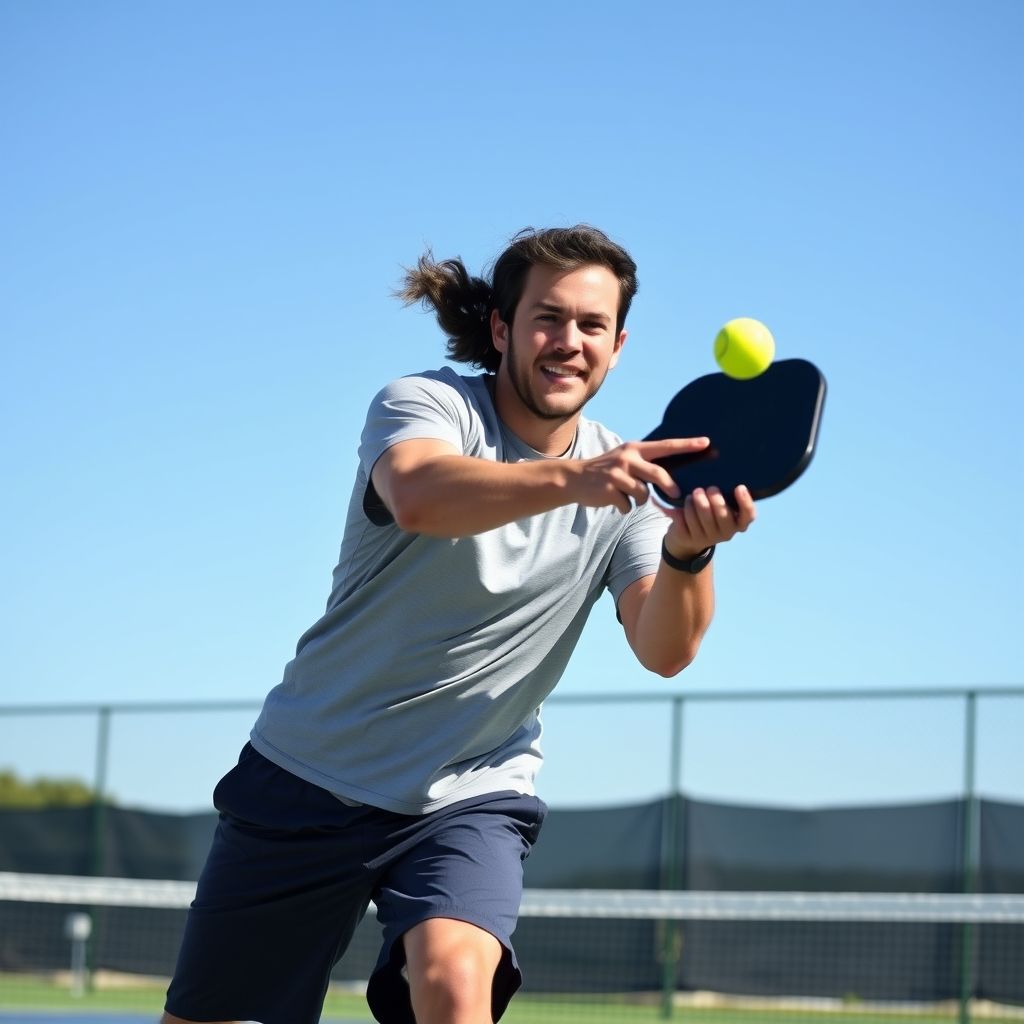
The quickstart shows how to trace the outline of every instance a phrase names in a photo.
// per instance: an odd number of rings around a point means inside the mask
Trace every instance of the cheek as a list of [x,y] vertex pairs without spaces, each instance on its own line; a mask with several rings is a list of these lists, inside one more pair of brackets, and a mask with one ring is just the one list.
[[614,367],[619,355],[616,351],[610,351],[611,346],[603,345],[593,345],[588,354],[588,361],[592,367],[606,369]]
[[515,341],[514,348],[518,351],[520,359],[532,359],[547,347],[549,339],[546,333],[541,330],[524,331]]

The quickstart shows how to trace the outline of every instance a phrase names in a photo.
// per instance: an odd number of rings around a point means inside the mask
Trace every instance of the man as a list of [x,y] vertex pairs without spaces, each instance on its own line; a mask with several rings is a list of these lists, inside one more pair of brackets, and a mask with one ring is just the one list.
[[711,619],[713,548],[751,525],[755,507],[745,487],[737,490],[738,513],[714,490],[689,495],[683,508],[663,512],[648,501],[650,483],[678,493],[656,458],[703,449],[705,438],[626,443],[581,413],[618,360],[626,340],[625,319],[636,288],[635,265],[625,250],[591,227],[521,232],[495,264],[491,281],[470,277],[460,261],[433,262],[428,253],[407,276],[402,297],[432,306],[449,340],[449,356],[488,372],[461,377],[449,368],[396,380],[376,396],[367,418],[334,586],[324,616],[302,638],[281,683],[269,695],[237,767],[218,784],[214,799],[222,817],[190,916],[163,1022],[251,1019],[268,1024],[313,1024],[318,1018],[330,974],[372,898],[385,938],[367,995],[376,1019],[388,1024],[486,1024],[499,1018],[521,980],[511,944],[521,894],[523,865],[545,814],[532,785],[540,759],[540,706],[559,678],[596,598],[610,589],[629,644],[644,667],[669,678],[691,663]]

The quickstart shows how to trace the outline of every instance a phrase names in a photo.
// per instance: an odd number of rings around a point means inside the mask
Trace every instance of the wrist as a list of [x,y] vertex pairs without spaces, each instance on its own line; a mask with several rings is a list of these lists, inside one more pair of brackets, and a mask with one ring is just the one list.
[[667,542],[663,539],[662,548],[662,560],[673,570],[692,575],[696,575],[704,570],[710,562],[714,554],[715,546],[713,545],[696,552],[690,551],[683,555],[677,554],[670,550]]
[[663,551],[667,551],[669,555],[678,560],[689,560],[700,554],[707,549],[708,545],[695,545],[693,541],[684,537],[676,538],[674,530],[668,530],[663,538]]

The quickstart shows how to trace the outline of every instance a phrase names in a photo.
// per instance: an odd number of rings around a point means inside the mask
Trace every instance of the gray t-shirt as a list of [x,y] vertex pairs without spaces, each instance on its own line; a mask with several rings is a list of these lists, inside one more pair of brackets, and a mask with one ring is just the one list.
[[[382,390],[371,404],[359,449],[359,463],[332,590],[324,616],[302,636],[280,684],[270,692],[250,737],[256,749],[283,768],[346,799],[406,814],[426,813],[471,796],[510,790],[531,794],[540,763],[541,705],[561,677],[593,605],[606,587],[615,599],[633,582],[656,571],[667,520],[650,502],[625,515],[616,509],[568,505],[473,536],[446,539],[408,533],[396,527],[375,497],[369,476],[378,458],[392,445],[413,438],[437,438],[468,456],[507,463],[545,458],[510,432],[498,419],[485,376],[465,377],[445,368],[396,380]],[[618,445],[621,440],[598,423],[583,418],[567,457],[591,458]]]

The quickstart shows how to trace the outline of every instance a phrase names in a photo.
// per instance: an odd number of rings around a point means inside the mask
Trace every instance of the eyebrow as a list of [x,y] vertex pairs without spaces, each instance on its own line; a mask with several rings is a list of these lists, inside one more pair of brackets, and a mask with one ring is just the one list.
[[[565,308],[555,303],[539,301],[533,305],[533,311],[542,311],[562,314],[565,312]],[[579,319],[588,320],[598,320],[606,324],[611,322],[611,318],[606,314],[602,312],[584,312]]]

